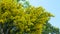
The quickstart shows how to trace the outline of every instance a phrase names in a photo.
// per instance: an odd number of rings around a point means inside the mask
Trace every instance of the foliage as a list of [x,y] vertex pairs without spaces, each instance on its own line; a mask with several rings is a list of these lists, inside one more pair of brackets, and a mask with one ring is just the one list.
[[43,34],[50,34],[48,33],[55,34],[53,33],[58,34],[59,34],[59,28],[57,28],[53,26],[49,23],[47,22],[44,26],[42,33]]
[[17,4],[17,0],[1,0],[0,3],[0,26],[1,24],[0,29],[0,34],[41,34],[42,30],[43,24],[46,24],[46,20],[47,22],[50,18],[50,17],[54,16],[48,12],[46,12],[46,10],[44,8],[40,7],[35,7],[31,6],[27,8],[24,9],[22,5],[18,3]]

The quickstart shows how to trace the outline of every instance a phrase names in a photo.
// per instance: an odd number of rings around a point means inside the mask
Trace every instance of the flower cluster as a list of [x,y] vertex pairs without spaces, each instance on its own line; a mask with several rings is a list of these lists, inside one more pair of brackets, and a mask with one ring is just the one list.
[[[14,22],[10,22],[13,24],[11,25],[9,23],[9,26],[16,25],[15,26],[18,30],[19,28],[19,33],[15,33],[18,34],[22,34],[26,33],[31,34],[41,34],[42,30],[43,24],[47,23],[45,22],[49,20],[51,16],[54,16],[49,13],[45,11],[46,10],[41,7],[35,7],[31,6],[27,8],[24,9],[21,4],[19,4],[15,1],[17,0],[2,0],[0,3],[0,23],[6,24],[5,23],[7,22],[8,23],[12,20]],[[9,32],[13,33],[11,32],[12,30],[12,28]],[[11,20],[10,21],[10,19],[11,19]],[[14,31],[15,31],[15,30],[14,29]]]

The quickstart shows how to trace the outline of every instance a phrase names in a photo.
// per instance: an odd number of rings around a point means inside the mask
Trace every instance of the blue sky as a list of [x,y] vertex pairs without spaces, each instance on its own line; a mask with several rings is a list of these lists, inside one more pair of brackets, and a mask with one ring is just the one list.
[[55,15],[55,17],[51,18],[49,22],[53,25],[53,26],[58,27],[60,28],[60,7],[59,3],[60,5],[60,0],[29,0],[30,4],[36,7],[37,6],[41,6],[45,8],[46,10]]

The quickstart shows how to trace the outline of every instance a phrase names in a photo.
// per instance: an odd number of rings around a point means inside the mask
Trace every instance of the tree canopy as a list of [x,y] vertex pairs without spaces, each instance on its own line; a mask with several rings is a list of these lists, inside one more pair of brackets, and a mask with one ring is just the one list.
[[17,4],[17,0],[1,0],[0,3],[0,26],[1,24],[0,29],[0,33],[3,34],[41,34],[43,27],[44,27],[43,24],[46,24],[46,20],[47,22],[50,18],[50,17],[54,16],[48,12],[42,7],[37,7],[31,6],[27,8],[24,9],[22,5],[18,3]]

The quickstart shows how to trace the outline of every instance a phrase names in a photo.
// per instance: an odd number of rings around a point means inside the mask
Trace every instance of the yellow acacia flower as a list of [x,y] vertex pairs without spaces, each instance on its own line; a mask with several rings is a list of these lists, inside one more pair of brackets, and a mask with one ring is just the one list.
[[0,23],[4,23],[4,20],[2,19],[0,19]]
[[[19,33],[22,34],[24,33],[22,32],[27,32],[29,34],[29,33],[32,34],[41,34],[42,30],[42,27],[44,27],[43,24],[47,23],[45,22],[49,20],[51,16],[54,16],[48,12],[45,12],[47,11],[43,8],[41,7],[37,7],[31,6],[26,8],[22,8],[24,7],[20,4],[19,5],[16,1],[18,0],[1,0],[0,5],[0,23],[4,23],[3,24],[7,22],[5,21],[9,21],[6,23],[10,23],[8,22],[12,20],[13,25],[15,25],[19,30]],[[8,25],[10,25],[13,26],[11,24]],[[2,8],[4,9],[1,9]],[[11,31],[12,33],[12,30]]]

